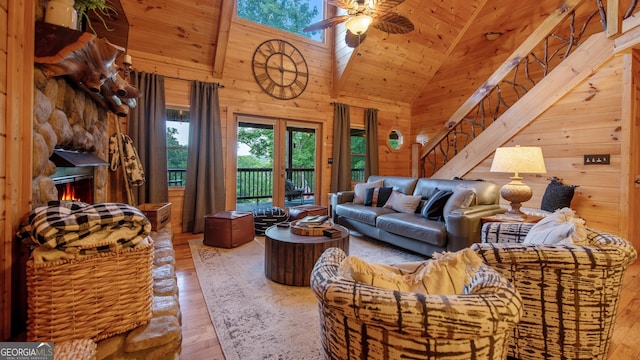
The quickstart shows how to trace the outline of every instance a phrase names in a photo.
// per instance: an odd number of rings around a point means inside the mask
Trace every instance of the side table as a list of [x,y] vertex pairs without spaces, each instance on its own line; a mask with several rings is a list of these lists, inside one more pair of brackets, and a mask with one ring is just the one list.
[[331,247],[337,247],[349,254],[349,230],[336,224],[333,229],[340,230],[340,236],[336,238],[331,238],[324,236],[313,236],[297,235],[288,228],[273,226],[267,229],[265,233],[265,258],[264,269],[266,278],[285,285],[300,286],[309,286],[311,272],[316,262],[325,250]]
[[499,214],[491,216],[481,218],[481,223],[484,224],[488,222],[516,222],[533,223],[537,223],[544,217],[538,216],[529,215],[525,218],[516,217],[508,215],[502,214]]

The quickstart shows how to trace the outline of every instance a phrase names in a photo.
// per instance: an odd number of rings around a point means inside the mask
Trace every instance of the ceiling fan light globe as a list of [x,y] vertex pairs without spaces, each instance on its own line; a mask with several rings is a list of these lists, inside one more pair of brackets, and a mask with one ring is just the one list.
[[361,15],[349,18],[345,23],[345,27],[352,33],[356,35],[362,34],[366,32],[369,26],[372,22],[372,17],[367,15]]

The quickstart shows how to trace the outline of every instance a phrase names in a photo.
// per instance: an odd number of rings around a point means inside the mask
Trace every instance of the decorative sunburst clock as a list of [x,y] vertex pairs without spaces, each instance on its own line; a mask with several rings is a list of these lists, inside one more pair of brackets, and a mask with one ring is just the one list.
[[276,39],[273,39],[262,42],[254,51],[252,63],[253,74],[256,81],[264,92],[275,98],[285,100],[293,99],[301,95],[307,86],[309,77],[308,67],[305,59],[299,50],[293,45],[287,41]]

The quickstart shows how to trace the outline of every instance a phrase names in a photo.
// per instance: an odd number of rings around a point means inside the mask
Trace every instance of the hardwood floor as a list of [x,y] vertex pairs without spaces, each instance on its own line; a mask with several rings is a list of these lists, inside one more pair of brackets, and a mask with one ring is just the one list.
[[202,234],[195,235],[189,233],[185,234],[177,234],[174,238],[174,245],[176,264],[176,273],[178,281],[180,306],[182,314],[182,346],[181,359],[190,360],[208,359],[213,360],[225,360],[224,356],[205,303],[192,259],[188,240],[202,237]]
[[[188,360],[221,360],[225,359],[206,307],[192,260],[188,240],[202,237],[202,234],[177,234],[174,239],[174,247],[176,254],[176,273],[178,278],[179,296],[182,315],[182,328],[183,338],[181,359]],[[609,352],[609,359],[640,360],[640,260],[636,262],[627,268],[621,293],[616,322]]]

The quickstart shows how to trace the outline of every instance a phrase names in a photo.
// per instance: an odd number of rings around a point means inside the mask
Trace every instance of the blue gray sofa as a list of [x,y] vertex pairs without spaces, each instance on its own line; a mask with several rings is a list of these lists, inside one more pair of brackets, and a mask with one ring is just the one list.
[[[421,195],[423,200],[417,208],[415,213],[403,213],[384,207],[369,206],[353,203],[355,191],[344,191],[333,194],[331,201],[332,215],[335,222],[359,233],[429,257],[435,252],[450,251],[457,251],[480,241],[481,225],[481,218],[505,212],[499,205],[499,186],[494,183],[485,181],[455,180],[390,176],[370,176],[367,183],[383,180],[383,186],[388,187],[407,195]],[[475,200],[470,206],[456,209],[445,215],[443,221],[431,220],[421,216],[421,208],[437,190],[454,190],[458,185],[475,189]]]

